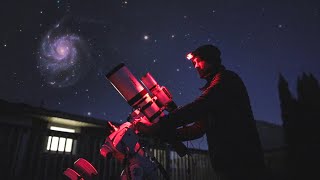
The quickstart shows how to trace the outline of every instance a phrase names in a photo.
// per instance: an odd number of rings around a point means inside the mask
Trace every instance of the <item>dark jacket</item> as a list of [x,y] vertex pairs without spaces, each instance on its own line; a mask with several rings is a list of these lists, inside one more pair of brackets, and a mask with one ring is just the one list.
[[246,88],[239,76],[237,74],[222,67],[208,82],[201,95],[191,103],[184,106],[169,114],[166,120],[172,126],[177,127],[192,123],[194,123],[193,126],[180,129],[180,134],[182,140],[190,139],[194,139],[206,132],[210,158],[213,168],[217,171],[224,172],[248,170],[253,170],[257,168],[264,168],[263,154],[250,103]]

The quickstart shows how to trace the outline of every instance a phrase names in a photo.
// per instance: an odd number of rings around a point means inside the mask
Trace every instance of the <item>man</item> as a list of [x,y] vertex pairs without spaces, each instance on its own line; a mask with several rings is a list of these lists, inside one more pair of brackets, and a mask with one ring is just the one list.
[[245,86],[239,76],[235,73],[226,69],[221,63],[221,53],[219,49],[212,45],[202,45],[186,57],[192,62],[199,74],[200,78],[204,79],[208,82],[202,89],[202,94],[192,102],[170,113],[164,117],[157,123],[136,120],[134,123],[139,131],[146,134],[152,135],[165,136],[163,132],[168,133],[168,129],[176,129],[176,137],[166,137],[169,138],[176,138],[182,141],[194,139],[198,138],[206,134],[210,158],[212,166],[221,179],[232,180],[253,180],[260,179],[260,174],[265,168],[263,154],[248,96]]

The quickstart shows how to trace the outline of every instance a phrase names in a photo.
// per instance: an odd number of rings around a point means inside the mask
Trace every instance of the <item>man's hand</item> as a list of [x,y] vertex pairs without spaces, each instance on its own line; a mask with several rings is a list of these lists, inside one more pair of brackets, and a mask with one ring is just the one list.
[[136,130],[137,130],[141,133],[147,135],[154,135],[158,134],[158,133],[160,130],[159,125],[157,123],[153,123],[149,122],[146,118],[138,118],[140,119],[135,119],[133,122],[133,124]]
[[153,123],[151,122],[147,119],[142,117],[142,118],[135,119],[132,123],[137,131],[145,135],[150,136],[154,136],[158,137],[163,140],[168,142],[174,140],[176,137],[176,129],[168,123],[166,115],[160,118],[160,119],[157,123]]

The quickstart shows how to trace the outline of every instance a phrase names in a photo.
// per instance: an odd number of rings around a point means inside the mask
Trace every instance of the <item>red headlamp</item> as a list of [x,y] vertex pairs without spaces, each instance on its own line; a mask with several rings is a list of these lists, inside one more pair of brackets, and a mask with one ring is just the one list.
[[188,53],[186,57],[189,61],[190,60],[194,58],[194,55],[192,53]]

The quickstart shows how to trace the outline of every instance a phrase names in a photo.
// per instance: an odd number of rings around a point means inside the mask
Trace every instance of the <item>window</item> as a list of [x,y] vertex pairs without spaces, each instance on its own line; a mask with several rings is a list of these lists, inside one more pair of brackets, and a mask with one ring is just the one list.
[[[46,150],[49,151],[67,152],[72,152],[73,143],[73,139],[64,137],[52,136],[48,136],[47,146]],[[63,132],[74,133],[75,133],[75,129],[66,128],[54,126],[50,126],[50,130]]]

